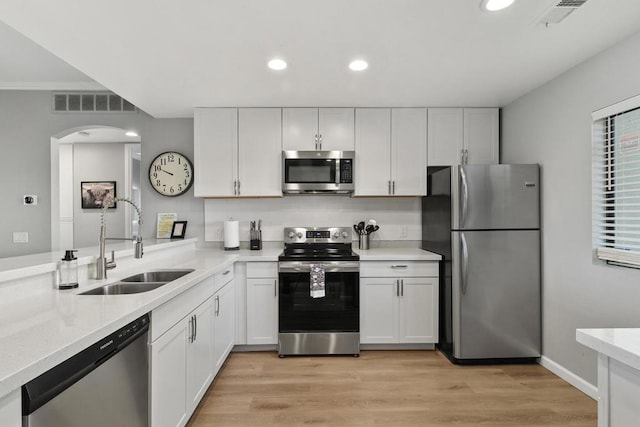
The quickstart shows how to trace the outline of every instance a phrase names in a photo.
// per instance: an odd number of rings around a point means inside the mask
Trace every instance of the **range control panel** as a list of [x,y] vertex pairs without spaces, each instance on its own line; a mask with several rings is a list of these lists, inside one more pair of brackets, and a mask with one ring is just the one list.
[[284,230],[284,244],[303,243],[352,243],[352,229],[349,227],[286,227]]

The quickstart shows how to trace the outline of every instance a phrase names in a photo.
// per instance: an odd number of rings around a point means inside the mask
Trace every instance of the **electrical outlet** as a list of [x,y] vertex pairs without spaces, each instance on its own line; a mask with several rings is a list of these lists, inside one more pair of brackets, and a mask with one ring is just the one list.
[[34,206],[38,204],[38,196],[36,195],[24,195],[23,198],[23,205],[27,205]]
[[407,238],[407,227],[406,225],[402,225],[400,228],[400,238]]
[[29,233],[27,232],[13,232],[13,243],[28,243],[29,241]]

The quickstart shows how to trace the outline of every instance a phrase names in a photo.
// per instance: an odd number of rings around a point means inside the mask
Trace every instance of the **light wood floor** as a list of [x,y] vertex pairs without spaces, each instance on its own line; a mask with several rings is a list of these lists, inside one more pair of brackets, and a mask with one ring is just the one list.
[[190,427],[213,426],[289,426],[297,425],[344,426],[597,426],[596,402],[539,365],[455,366],[437,351],[364,351],[359,358],[348,356],[279,358],[275,352],[233,353],[189,422]]

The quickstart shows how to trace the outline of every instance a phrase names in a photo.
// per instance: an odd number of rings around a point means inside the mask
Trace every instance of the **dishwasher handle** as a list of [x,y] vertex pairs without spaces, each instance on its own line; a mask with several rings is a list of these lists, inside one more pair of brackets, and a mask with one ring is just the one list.
[[148,313],[102,339],[22,386],[22,415],[26,416],[32,413],[84,377],[133,342],[147,333],[149,328],[150,317]]

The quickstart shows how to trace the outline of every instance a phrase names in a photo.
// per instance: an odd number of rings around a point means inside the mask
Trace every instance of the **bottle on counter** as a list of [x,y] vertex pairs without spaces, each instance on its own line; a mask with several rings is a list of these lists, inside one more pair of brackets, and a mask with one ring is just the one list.
[[78,250],[66,250],[64,258],[61,259],[58,264],[58,289],[70,289],[78,287],[78,266],[77,259],[74,254]]

